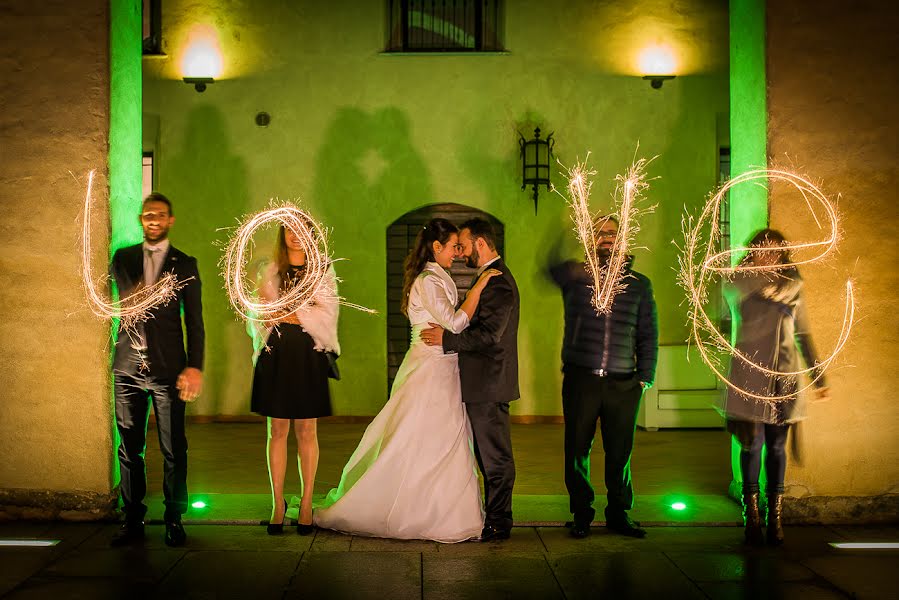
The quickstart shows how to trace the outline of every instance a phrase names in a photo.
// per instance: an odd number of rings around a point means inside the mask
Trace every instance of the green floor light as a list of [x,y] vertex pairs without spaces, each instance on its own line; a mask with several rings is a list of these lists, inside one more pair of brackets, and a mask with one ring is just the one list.
[[682,502],[676,502],[670,505],[673,510],[681,511],[686,509],[686,504]]
[[199,509],[206,508],[207,506],[205,502],[203,501],[196,501],[191,504],[192,508]]

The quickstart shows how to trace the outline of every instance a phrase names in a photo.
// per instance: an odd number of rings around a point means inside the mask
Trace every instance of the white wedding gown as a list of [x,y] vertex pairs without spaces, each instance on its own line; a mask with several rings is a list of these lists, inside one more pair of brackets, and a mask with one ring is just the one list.
[[389,400],[367,428],[358,446],[345,467],[338,487],[330,491],[322,504],[315,507],[314,521],[317,526],[358,535],[403,539],[427,539],[442,542],[458,542],[479,536],[484,521],[470,426],[462,401],[457,354],[444,354],[441,347],[428,347],[418,335],[432,321],[457,334],[468,325],[468,316],[455,308],[457,290],[449,274],[435,263],[428,263],[411,287],[408,314],[412,326],[410,347],[396,376]]

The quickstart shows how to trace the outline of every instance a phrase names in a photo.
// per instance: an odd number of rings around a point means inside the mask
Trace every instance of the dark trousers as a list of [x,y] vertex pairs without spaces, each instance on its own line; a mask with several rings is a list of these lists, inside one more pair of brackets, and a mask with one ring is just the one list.
[[759,481],[761,469],[761,458],[763,446],[768,448],[765,462],[768,494],[782,494],[784,490],[784,483],[786,464],[786,443],[790,426],[789,424],[780,425],[738,421],[728,423],[728,428],[737,438],[741,445],[740,461],[744,494],[754,494],[760,491]]
[[566,366],[563,378],[563,409],[565,428],[565,479],[570,498],[570,509],[576,522],[589,524],[596,514],[593,505],[595,494],[590,479],[590,454],[599,420],[605,460],[605,481],[607,489],[607,518],[620,516],[633,507],[634,498],[630,467],[630,459],[633,447],[637,415],[642,394],[642,387],[635,377],[617,378],[594,375],[590,369]]
[[509,403],[465,404],[473,432],[475,455],[484,480],[486,524],[501,529],[509,529],[513,526],[512,511],[512,492],[515,479],[515,469],[510,432]]
[[120,487],[126,519],[133,521],[142,520],[147,510],[143,501],[146,495],[146,481],[145,452],[149,402],[153,402],[160,448],[164,458],[164,485],[165,521],[177,521],[186,512],[188,503],[187,482],[187,440],[185,430],[185,403],[179,399],[178,391],[173,382],[163,381],[150,375],[132,375],[116,372],[114,378],[116,422],[120,439],[118,454],[121,476]]

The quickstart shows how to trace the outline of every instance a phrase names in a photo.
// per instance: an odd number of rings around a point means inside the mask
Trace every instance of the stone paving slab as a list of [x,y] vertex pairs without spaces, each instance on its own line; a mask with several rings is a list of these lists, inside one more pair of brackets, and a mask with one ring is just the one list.
[[124,579],[81,577],[39,577],[31,579],[7,596],[3,600],[41,600],[54,599],[77,600],[121,600],[125,597],[129,600],[141,600],[153,598],[153,588],[151,584]]
[[779,581],[795,581],[810,580],[815,578],[814,572],[798,563],[787,560],[780,556],[739,553],[695,552],[667,552],[666,556],[690,579],[697,582],[754,581],[770,580]]
[[899,597],[899,551],[846,551],[842,554],[835,554],[830,556],[810,558],[802,561],[804,565],[852,597],[860,599],[895,599]]
[[415,552],[309,552],[304,555],[287,591],[286,598],[323,599],[327,598],[386,599],[421,599],[421,553]]
[[700,583],[701,590],[712,600],[753,600],[757,599],[774,600],[844,600],[850,597],[825,582],[792,582],[762,581],[753,585],[741,582],[711,583]]
[[500,554],[465,557],[457,555],[450,556],[439,554],[423,554],[422,572],[423,582],[422,595],[423,599],[488,598],[565,598],[543,554]]
[[280,598],[288,588],[301,559],[302,553],[243,551],[192,551],[179,561],[159,585],[156,595],[161,598]]
[[680,599],[705,598],[698,586],[685,575],[661,552],[646,551],[609,554],[570,554],[562,556],[549,556],[548,559],[554,573],[568,599],[625,598],[675,598]]
[[76,549],[68,553],[41,571],[40,576],[59,577],[83,577],[124,578],[138,581],[157,582],[184,556],[187,550],[153,550],[140,547],[131,547],[127,548]]

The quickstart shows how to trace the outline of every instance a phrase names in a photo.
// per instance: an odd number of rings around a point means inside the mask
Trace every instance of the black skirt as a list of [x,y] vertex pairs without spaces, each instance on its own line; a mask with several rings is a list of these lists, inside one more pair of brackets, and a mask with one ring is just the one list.
[[271,334],[268,340],[268,349],[263,349],[257,360],[254,372],[251,406],[252,412],[269,417],[287,419],[319,418],[332,415],[328,379],[329,364],[325,354],[314,349],[314,340],[300,326],[292,324],[280,324]]

